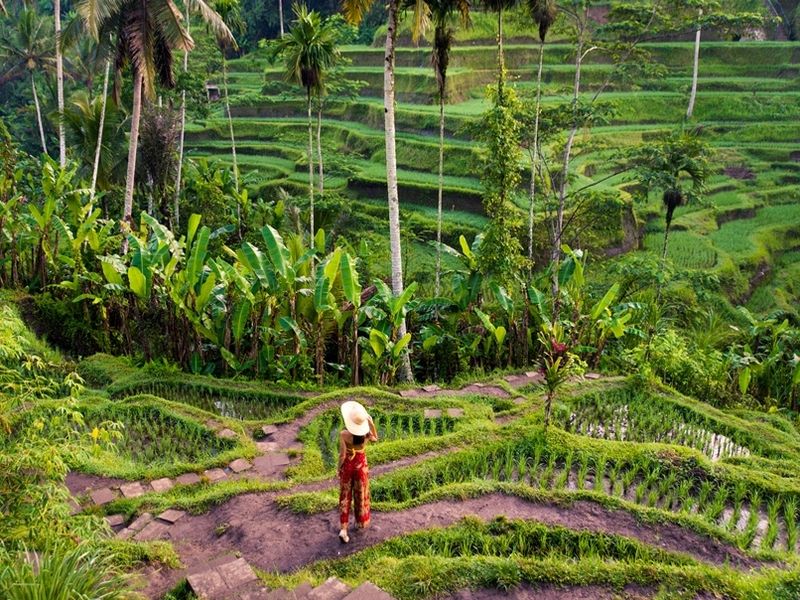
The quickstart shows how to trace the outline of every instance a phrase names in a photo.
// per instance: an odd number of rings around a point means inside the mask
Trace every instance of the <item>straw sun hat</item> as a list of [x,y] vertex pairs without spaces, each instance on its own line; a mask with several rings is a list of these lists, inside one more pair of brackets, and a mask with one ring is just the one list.
[[347,401],[342,404],[341,411],[347,431],[354,435],[361,436],[367,435],[370,431],[369,426],[368,415],[366,410],[363,405],[355,401]]

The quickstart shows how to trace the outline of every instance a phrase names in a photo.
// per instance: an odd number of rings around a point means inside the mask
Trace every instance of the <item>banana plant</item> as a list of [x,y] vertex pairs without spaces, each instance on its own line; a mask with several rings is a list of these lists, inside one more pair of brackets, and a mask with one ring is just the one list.
[[335,297],[332,291],[334,284],[338,278],[342,259],[342,252],[341,248],[336,248],[326,259],[317,266],[315,277],[316,281],[314,287],[313,304],[315,339],[315,371],[320,386],[324,381],[325,318],[329,314],[336,320],[339,311]]
[[486,358],[491,357],[494,350],[497,362],[500,363],[506,337],[507,331],[505,327],[501,325],[496,325],[492,323],[490,317],[485,313],[476,307],[474,311],[480,320],[487,335],[480,336],[476,336],[474,344],[480,343],[483,347],[483,356]]
[[114,222],[101,219],[102,213],[101,208],[96,208],[91,201],[77,209],[73,227],[57,214],[53,216],[54,226],[59,235],[62,244],[69,249],[69,255],[63,253],[59,254],[59,260],[73,270],[73,278],[86,271],[83,251],[87,246],[94,254],[99,253],[112,234]]
[[608,339],[612,336],[617,339],[622,338],[628,331],[630,322],[633,316],[633,312],[640,305],[628,303],[613,306],[619,295],[620,287],[619,283],[614,283],[607,291],[605,295],[593,306],[588,315],[588,325],[589,331],[586,335],[591,353],[591,361],[594,366],[598,364]]
[[412,282],[401,295],[395,296],[387,285],[382,280],[375,280],[376,293],[370,301],[368,316],[372,322],[372,328],[379,330],[392,340],[396,339],[400,326],[403,322],[410,308],[409,304],[418,286],[417,282]]
[[387,285],[382,280],[375,280],[376,293],[370,300],[364,311],[369,322],[368,339],[366,345],[369,351],[363,358],[364,365],[367,370],[371,368],[376,369],[378,380],[383,383],[392,380],[400,363],[403,353],[411,340],[410,333],[399,337],[399,330],[410,308],[410,303],[418,286],[416,282],[412,282],[401,295],[395,296]]
[[479,303],[481,290],[483,282],[483,277],[478,259],[479,250],[483,239],[483,235],[477,235],[470,246],[466,239],[463,235],[459,237],[460,252],[444,243],[430,242],[443,253],[458,259],[463,267],[445,274],[452,274],[453,299],[458,305],[461,311],[468,311],[470,307]]
[[352,313],[351,317],[352,325],[352,347],[351,370],[352,384],[355,386],[359,385],[359,326],[362,288],[359,282],[359,276],[356,268],[355,259],[346,252],[343,252],[340,262],[342,290],[344,298],[352,308]]
[[292,354],[287,357],[292,369],[297,367],[302,357],[300,350],[308,344],[299,322],[298,303],[299,299],[310,296],[314,291],[309,285],[311,281],[310,275],[312,259],[316,254],[316,248],[306,248],[300,236],[290,237],[288,246],[278,231],[268,224],[261,231],[272,272],[273,294],[286,302],[288,313],[279,316],[277,322],[281,331],[292,336],[293,344]]
[[394,341],[381,330],[372,328],[370,331],[367,345],[370,351],[365,357],[365,367],[369,370],[374,370],[380,383],[386,385],[393,381],[397,371],[401,365],[403,353],[411,341],[411,334],[409,333]]

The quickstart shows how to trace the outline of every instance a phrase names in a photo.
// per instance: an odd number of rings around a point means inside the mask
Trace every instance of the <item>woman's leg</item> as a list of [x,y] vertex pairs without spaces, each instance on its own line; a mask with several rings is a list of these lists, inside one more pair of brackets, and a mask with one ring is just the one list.
[[340,526],[339,536],[342,542],[346,543],[350,540],[347,533],[349,522],[350,503],[353,497],[353,479],[351,474],[342,469],[340,476],[340,489],[339,504]]
[[366,466],[357,472],[354,478],[354,484],[353,499],[355,518],[356,524],[358,528],[366,528],[370,522],[370,499],[368,469]]

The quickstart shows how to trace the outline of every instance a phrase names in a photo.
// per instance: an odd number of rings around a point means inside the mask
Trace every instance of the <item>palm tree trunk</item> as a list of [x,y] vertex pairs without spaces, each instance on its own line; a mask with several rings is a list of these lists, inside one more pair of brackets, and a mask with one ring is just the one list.
[[313,144],[313,129],[311,91],[310,86],[307,90],[307,111],[308,133],[308,145],[307,154],[308,152],[309,186],[310,216],[310,235],[311,245],[313,245],[314,233],[314,183]]
[[126,181],[122,221],[123,225],[123,237],[122,250],[123,254],[127,252],[128,246],[127,234],[131,229],[132,221],[133,199],[138,143],[139,127],[141,114],[143,78],[141,73],[135,68],[133,83],[133,97],[131,123]]
[[440,292],[441,264],[442,223],[443,203],[443,178],[444,146],[444,130],[445,122],[444,105],[445,83],[443,80],[439,92],[439,160],[438,183],[437,212],[437,247],[436,262],[435,285],[435,294],[438,298]]
[[665,230],[663,246],[662,253],[662,269],[667,257],[668,247],[668,238],[670,231],[670,224],[667,224]]
[[[697,91],[699,70],[699,60],[701,37],[701,27],[698,23],[695,39],[692,83],[689,102],[686,115],[686,119],[689,120],[692,118],[695,104]],[[700,16],[702,16],[702,9],[700,12]]]
[[324,193],[324,180],[323,155],[321,138],[322,128],[322,104],[320,100],[317,109],[317,151],[318,173],[319,180],[318,183],[318,191],[321,198]]
[[543,66],[544,42],[540,43],[540,54],[537,78],[537,87],[535,111],[533,150],[531,154],[531,173],[529,216],[528,229],[529,236],[528,253],[529,267],[532,271],[533,265],[533,256],[534,238],[533,234],[534,222],[534,206],[536,185],[535,184],[539,153],[539,133],[541,101],[541,85]]
[[227,62],[223,52],[222,64],[223,76],[223,84],[225,99],[225,105],[232,147],[232,155],[235,189],[238,194],[239,190],[239,174],[236,151],[236,146],[229,99],[227,81]]
[[584,41],[584,29],[583,24],[579,25],[576,55],[576,68],[572,103],[573,107],[573,123],[564,150],[561,178],[559,189],[557,214],[553,234],[553,241],[551,251],[551,259],[554,264],[552,285],[553,301],[553,321],[557,320],[560,308],[559,299],[559,292],[558,267],[560,261],[564,222],[564,216],[572,147],[579,128],[578,117],[578,104],[580,91]]
[[35,83],[34,73],[31,70],[31,79],[32,91],[36,113],[41,142],[44,154],[48,153],[47,149],[45,133],[44,131],[40,104]]
[[101,105],[101,113],[96,147],[94,160],[92,177],[90,191],[90,201],[94,199],[95,195],[102,147],[107,100],[109,78],[111,65],[110,60],[106,60],[103,88],[103,93]]
[[63,58],[61,46],[61,4],[60,0],[54,0],[55,36],[56,77],[57,81],[58,128],[59,144],[59,163],[62,169],[66,166],[66,149],[65,130],[63,118],[64,112],[64,85]]
[[[389,0],[387,20],[388,25],[385,46],[384,79],[384,106],[387,186],[389,217],[389,232],[391,255],[391,276],[393,293],[400,296],[403,292],[402,258],[396,156],[395,105],[395,52],[397,28],[398,0]],[[399,378],[404,381],[414,381],[409,354],[407,350],[403,355]],[[405,318],[398,329],[400,338],[406,334]]]
[[[173,227],[177,233],[180,225],[180,208],[179,203],[182,179],[182,166],[185,147],[186,98],[186,91],[182,90],[181,97],[180,130],[179,153],[175,185],[175,190],[173,202]],[[188,58],[189,54],[187,50],[184,52],[183,69],[184,74],[188,71]],[[190,30],[190,19],[187,5],[186,12],[186,30],[188,34]]]
[[352,345],[353,343],[352,366],[352,385],[357,387],[360,383],[359,372],[360,359],[359,358],[358,331],[358,308],[354,306],[352,318],[353,322]]
[[283,0],[278,0],[279,15],[280,35],[282,38],[284,35],[284,25],[283,4]]

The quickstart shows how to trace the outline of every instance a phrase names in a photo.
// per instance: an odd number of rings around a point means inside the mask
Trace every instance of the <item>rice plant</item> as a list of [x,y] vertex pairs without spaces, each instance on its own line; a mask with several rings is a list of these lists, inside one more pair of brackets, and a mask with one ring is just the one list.
[[778,537],[778,517],[781,507],[779,498],[773,497],[769,499],[767,506],[767,512],[768,524],[767,529],[761,544],[761,548],[766,549],[772,549]]
[[584,486],[589,468],[589,454],[580,454],[580,462],[577,475],[577,480],[576,484],[579,489],[584,489]]
[[797,498],[794,496],[784,501],[783,508],[784,523],[786,528],[787,540],[787,551],[792,552],[796,550],[797,536],[797,515],[798,503]]
[[212,413],[232,418],[255,420],[265,420],[305,400],[302,396],[267,390],[262,386],[238,382],[223,381],[201,376],[195,376],[186,374],[148,377],[138,372],[135,377],[122,380],[109,386],[108,390],[112,398],[122,398],[138,394],[149,394],[197,407]]
[[[379,438],[383,441],[389,441],[414,437],[428,437],[446,435],[454,430],[457,420],[448,416],[425,419],[421,413],[392,412],[385,410],[373,409],[371,413]],[[301,433],[301,439],[307,443],[311,442],[315,443],[321,454],[325,468],[329,470],[335,468],[339,450],[339,434],[343,426],[338,411],[330,410],[316,417]]]
[[760,514],[761,497],[759,491],[753,491],[750,495],[750,503],[748,519],[742,534],[742,543],[744,547],[749,548],[755,540],[758,530]]
[[215,433],[204,426],[161,407],[152,402],[143,400],[132,403],[119,404],[110,403],[88,406],[82,409],[88,428],[101,427],[106,423],[113,422],[121,424],[121,438],[109,449],[114,455],[148,466],[172,462],[196,463],[236,447],[236,441],[218,437]]
[[735,456],[749,455],[748,449],[725,435],[711,430],[716,425],[705,416],[671,403],[660,401],[655,404],[650,396],[629,390],[601,394],[592,394],[582,397],[573,403],[573,411],[561,424],[570,432],[617,441],[649,442],[654,441],[684,445],[696,448],[715,460]]

